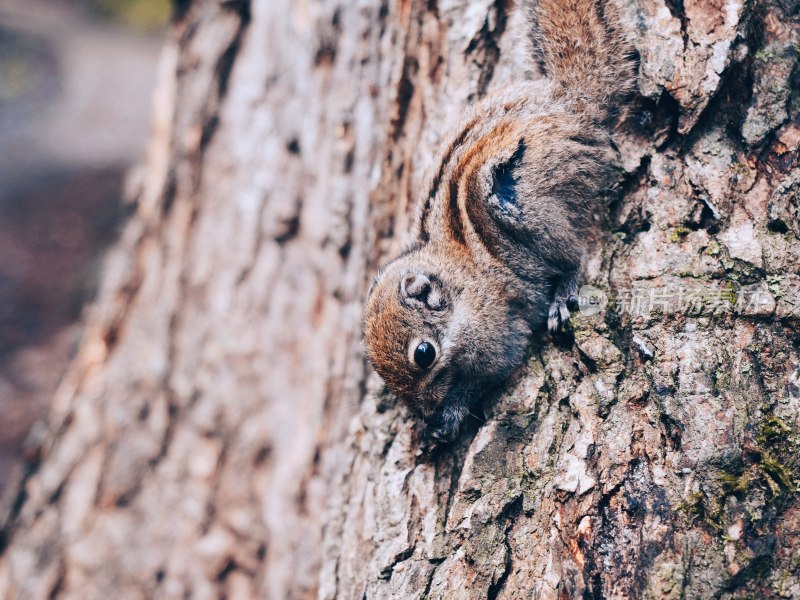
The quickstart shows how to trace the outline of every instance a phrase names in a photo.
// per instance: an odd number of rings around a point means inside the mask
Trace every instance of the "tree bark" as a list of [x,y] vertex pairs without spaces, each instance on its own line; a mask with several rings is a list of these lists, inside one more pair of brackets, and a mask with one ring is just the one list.
[[799,8],[790,1],[637,0],[623,5],[640,59],[639,98],[616,137],[624,167],[619,188],[597,219],[602,224],[587,266],[587,280],[611,299],[599,315],[573,318],[573,336],[556,344],[542,336],[532,340],[528,363],[507,387],[486,400],[486,417],[452,446],[421,454],[414,422],[366,365],[360,343],[360,304],[377,266],[402,246],[424,174],[442,137],[470,102],[525,74],[523,0],[276,0],[180,1],[163,54],[149,157],[133,196],[135,211],[108,263],[79,351],[54,400],[50,432],[35,453],[7,511],[0,568],[0,597],[467,598],[689,598],[800,597],[800,322]]

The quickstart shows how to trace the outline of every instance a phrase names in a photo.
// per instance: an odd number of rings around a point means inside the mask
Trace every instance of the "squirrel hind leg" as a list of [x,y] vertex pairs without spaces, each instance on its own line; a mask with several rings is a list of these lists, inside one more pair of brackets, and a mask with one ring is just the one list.
[[570,318],[570,311],[576,310],[578,306],[578,301],[579,273],[575,271],[564,275],[560,280],[556,288],[553,301],[550,306],[547,324],[548,330],[552,335],[563,331],[567,328]]

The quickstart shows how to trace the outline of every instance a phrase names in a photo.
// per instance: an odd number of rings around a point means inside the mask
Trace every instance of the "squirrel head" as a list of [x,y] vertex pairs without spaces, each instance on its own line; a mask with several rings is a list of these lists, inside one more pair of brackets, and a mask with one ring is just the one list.
[[530,333],[522,300],[501,274],[489,270],[483,271],[473,263],[435,254],[422,247],[403,254],[388,265],[376,276],[367,298],[364,321],[364,342],[368,358],[389,389],[426,420],[430,434],[436,439],[452,439],[457,433],[470,404],[480,389],[504,379],[523,361]]

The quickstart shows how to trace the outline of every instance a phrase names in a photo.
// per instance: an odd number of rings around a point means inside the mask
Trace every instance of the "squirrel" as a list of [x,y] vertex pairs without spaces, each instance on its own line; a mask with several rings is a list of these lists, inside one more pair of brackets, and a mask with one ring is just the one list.
[[412,244],[378,272],[367,294],[363,324],[364,344],[368,358],[388,387],[427,423],[427,438],[434,442],[453,441],[481,391],[504,382],[524,362],[530,334],[546,326],[552,332],[563,330],[575,306],[587,231],[599,196],[608,186],[616,155],[609,132],[617,108],[633,90],[634,64],[613,0],[535,0],[529,8],[532,55],[545,76],[543,80],[518,82],[469,109],[441,152],[428,189],[418,204]]

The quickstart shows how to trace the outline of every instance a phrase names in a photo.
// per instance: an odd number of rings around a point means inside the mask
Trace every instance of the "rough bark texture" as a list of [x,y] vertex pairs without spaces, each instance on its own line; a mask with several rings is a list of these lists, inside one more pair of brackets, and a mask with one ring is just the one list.
[[588,268],[589,281],[612,299],[599,316],[575,319],[573,340],[532,340],[529,363],[487,406],[487,418],[453,446],[428,456],[418,453],[414,424],[365,365],[360,346],[360,303],[375,267],[402,244],[417,191],[437,143],[465,105],[526,70],[519,52],[521,0],[282,0],[207,2],[181,2],[163,57],[152,146],[131,222],[108,264],[99,300],[89,313],[82,346],[54,402],[52,428],[9,510],[0,569],[0,598],[231,597],[307,598],[800,597],[800,335],[800,299],[798,5],[787,0],[637,1],[624,5],[640,57],[640,99],[617,137],[625,169],[618,194],[611,196]]

